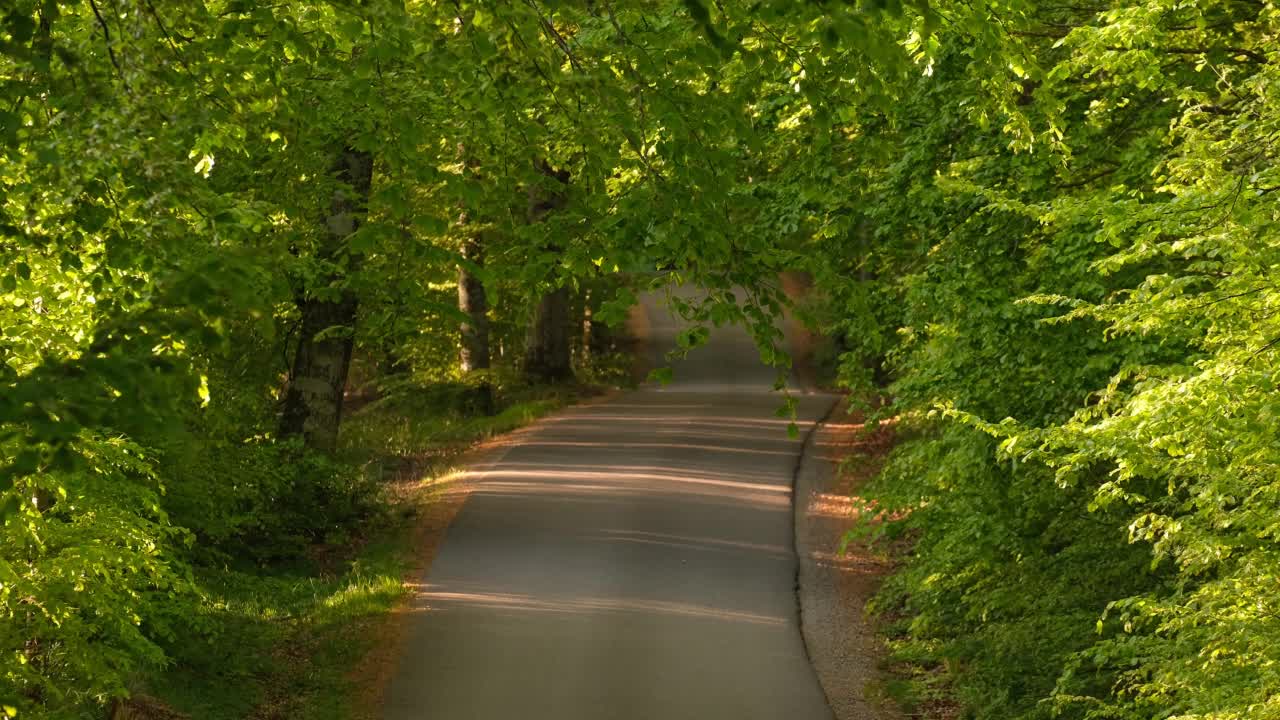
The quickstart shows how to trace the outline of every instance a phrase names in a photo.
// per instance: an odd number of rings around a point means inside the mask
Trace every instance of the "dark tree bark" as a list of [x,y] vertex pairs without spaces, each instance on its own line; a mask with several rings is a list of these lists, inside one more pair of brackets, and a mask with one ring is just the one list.
[[[459,309],[469,318],[461,327],[460,366],[463,373],[490,369],[490,353],[488,307],[487,295],[483,283],[467,266],[461,265],[458,274],[458,297]],[[483,243],[480,237],[472,236],[465,241],[462,248],[462,254],[465,259],[477,265],[483,266]]]
[[604,293],[598,287],[588,291],[584,298],[583,317],[583,333],[584,355],[589,358],[598,358],[613,351],[615,339],[613,329],[596,317]]
[[[490,331],[488,299],[483,282],[473,269],[484,266],[486,245],[484,232],[476,229],[476,219],[465,205],[460,208],[458,223],[464,234],[461,252],[464,262],[458,266],[458,308],[469,319],[460,326],[459,364],[463,374],[480,374],[479,382],[468,399],[469,410],[491,416],[495,411],[494,395],[487,373],[491,366]],[[473,165],[464,143],[459,143],[457,150],[465,171],[470,171]]]
[[[489,370],[491,366],[490,335],[487,295],[483,283],[467,265],[460,265],[458,276],[458,307],[469,319],[460,326],[460,368],[463,373],[481,372]],[[468,236],[462,247],[462,256],[468,261],[478,266],[484,266],[484,244],[482,234],[475,233]],[[495,408],[492,386],[486,377],[480,381],[475,390],[475,403],[477,411],[486,415],[493,415]]]
[[[523,367],[527,378],[534,381],[558,382],[573,378],[571,353],[572,337],[570,327],[570,295],[567,287],[558,286],[543,294],[538,303],[529,328]],[[566,189],[570,176],[567,171],[553,169],[546,161],[540,161],[539,169],[545,176],[554,181],[555,189],[531,188],[528,194],[528,222],[539,223],[550,213],[564,206]],[[548,252],[557,252],[558,248],[548,245]]]
[[583,296],[581,284],[577,288],[571,289],[568,298],[568,305],[566,309],[568,320],[568,341],[570,356],[570,367],[577,368],[583,366],[586,360],[582,320],[583,316]]
[[[301,436],[308,447],[331,453],[336,447],[346,384],[352,353],[358,300],[350,289],[328,290],[333,285],[342,285],[339,271],[331,271],[327,277],[318,278],[298,293],[297,303],[301,316],[301,330],[285,396],[279,432],[282,437]],[[341,186],[335,191],[325,220],[326,234],[317,256],[322,262],[331,263],[338,259],[346,239],[357,229],[365,216],[372,178],[372,156],[366,152],[344,147],[335,164],[335,175]],[[326,289],[323,293],[314,292],[318,288]]]
[[543,295],[536,308],[527,338],[524,366],[525,374],[531,379],[544,382],[561,382],[572,378],[570,321],[570,296],[568,288],[560,287]]

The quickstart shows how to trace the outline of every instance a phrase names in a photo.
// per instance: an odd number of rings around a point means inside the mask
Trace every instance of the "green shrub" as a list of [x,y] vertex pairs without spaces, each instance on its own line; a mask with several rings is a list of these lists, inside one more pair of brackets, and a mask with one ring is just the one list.
[[343,539],[380,508],[378,480],[357,466],[306,451],[299,442],[277,442],[261,440],[182,453],[183,463],[169,466],[172,479],[165,503],[175,523],[190,530],[198,540],[195,553],[205,561],[244,558],[268,562],[300,558],[312,544]]
[[172,638],[200,600],[186,565],[175,557],[191,536],[173,524],[162,506],[162,490],[145,450],[123,439],[82,436],[81,450],[88,463],[77,471],[30,476],[12,491],[24,500],[20,509],[6,520],[0,534],[0,652],[0,698],[31,717],[70,718],[126,692],[131,681],[164,665],[166,658],[160,643]]

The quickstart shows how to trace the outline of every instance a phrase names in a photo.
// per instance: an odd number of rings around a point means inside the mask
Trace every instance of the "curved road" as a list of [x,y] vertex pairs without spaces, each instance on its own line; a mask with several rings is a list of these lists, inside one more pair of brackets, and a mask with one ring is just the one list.
[[[714,331],[709,342],[675,367],[675,381],[664,387],[648,387],[547,418],[528,429],[503,457],[485,470],[449,530],[415,603],[404,654],[386,695],[385,720],[828,720],[833,717],[805,653],[798,624],[791,488],[804,436],[834,402],[828,395],[798,395],[800,438],[789,439],[786,420],[774,416],[782,397],[770,391],[775,371],[763,366],[744,331],[734,328]],[[654,357],[672,345],[677,326],[652,297],[644,301]]]

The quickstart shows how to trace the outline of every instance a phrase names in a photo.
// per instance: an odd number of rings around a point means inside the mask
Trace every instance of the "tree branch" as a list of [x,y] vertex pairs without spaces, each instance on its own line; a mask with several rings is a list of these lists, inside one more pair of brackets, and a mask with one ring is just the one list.
[[99,9],[96,0],[88,0],[96,19],[103,32],[110,60],[122,82],[126,83],[123,71],[114,52],[109,28]]

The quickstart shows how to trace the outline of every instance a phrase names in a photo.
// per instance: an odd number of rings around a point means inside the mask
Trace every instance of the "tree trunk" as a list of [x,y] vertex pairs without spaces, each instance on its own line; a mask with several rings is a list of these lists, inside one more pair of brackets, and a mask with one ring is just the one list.
[[602,321],[598,320],[596,316],[605,294],[600,286],[588,291],[584,297],[583,320],[583,333],[584,355],[591,359],[597,359],[613,351],[615,339],[613,329],[607,324]]
[[[527,334],[524,368],[525,377],[533,381],[556,382],[568,380],[573,377],[571,354],[572,336],[570,328],[570,295],[567,287],[559,286],[547,292],[540,298]],[[554,169],[544,161],[539,161],[538,168],[546,177],[558,183],[552,190],[531,187],[528,194],[528,219],[530,223],[540,222],[551,212],[563,207],[566,199],[565,192],[570,177],[567,171]],[[556,254],[560,250],[549,242],[546,250]]]
[[[467,266],[461,265],[458,274],[458,297],[459,309],[469,318],[461,327],[460,366],[464,373],[490,369],[489,323],[487,295],[482,282]],[[466,240],[462,248],[463,258],[477,265],[483,265],[483,245],[479,238],[473,237]]]
[[528,334],[524,366],[525,374],[531,379],[546,382],[559,382],[573,378],[571,359],[570,312],[570,296],[568,288],[560,287],[543,295],[538,304]]
[[[340,271],[332,270],[327,275],[313,281],[312,288],[341,287],[335,293],[317,294],[304,287],[299,293],[297,302],[302,318],[300,336],[289,379],[280,426],[281,437],[301,436],[308,447],[330,453],[336,448],[345,389],[353,347],[357,300],[353,292],[344,286]],[[335,177],[341,185],[333,194],[329,213],[325,219],[327,233],[317,256],[324,264],[337,262],[346,239],[358,228],[365,215],[372,180],[372,156],[366,152],[344,148],[335,164]]]
[[[460,265],[458,275],[458,307],[469,319],[460,326],[460,368],[463,373],[484,372],[491,367],[488,301],[483,283],[467,265]],[[475,401],[479,412],[485,415],[492,415],[495,409],[492,386],[488,378],[481,378],[475,390]],[[462,251],[463,258],[478,266],[483,266],[484,243],[481,234],[472,234],[463,242]]]
[[[593,293],[591,287],[586,287],[581,291],[580,302],[581,332],[577,341],[579,367],[588,363],[593,359],[591,344],[593,311],[592,307]],[[576,314],[579,308],[574,308]]]

